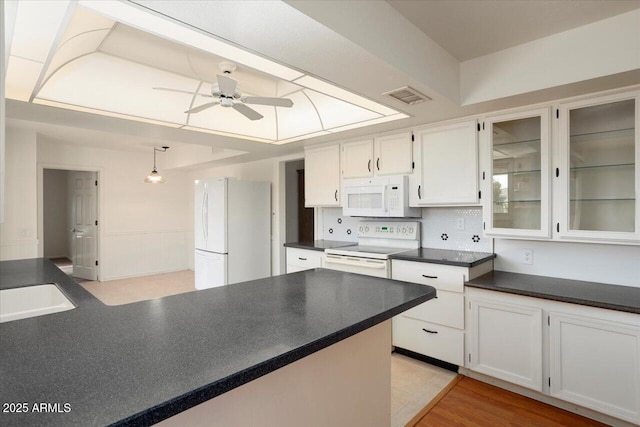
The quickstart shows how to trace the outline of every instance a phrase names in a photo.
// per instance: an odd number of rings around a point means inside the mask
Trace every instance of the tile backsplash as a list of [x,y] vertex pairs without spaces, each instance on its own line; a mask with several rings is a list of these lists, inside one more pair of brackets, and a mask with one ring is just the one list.
[[[444,207],[440,208],[422,208],[422,246],[432,248],[484,252],[492,252],[492,239],[483,236],[482,227],[482,207]],[[458,221],[462,222],[463,230],[458,230]]]
[[[422,208],[421,246],[430,248],[485,252],[492,252],[492,239],[484,237],[482,231],[482,207],[444,207],[440,208]],[[362,218],[342,216],[342,208],[322,208],[323,240],[335,240],[357,242],[357,227]],[[458,229],[458,222],[462,223],[462,230]]]

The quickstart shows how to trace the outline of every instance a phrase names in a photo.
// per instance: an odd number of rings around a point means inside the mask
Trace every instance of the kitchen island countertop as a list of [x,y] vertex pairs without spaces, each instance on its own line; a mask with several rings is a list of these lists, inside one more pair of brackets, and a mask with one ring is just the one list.
[[18,425],[147,425],[160,421],[215,397],[361,332],[435,296],[433,287],[328,270],[317,269],[118,306],[106,306],[45,259],[0,262],[0,287],[4,289],[54,282],[78,307],[69,311],[0,324],[0,395],[3,403],[49,403],[51,411],[36,413],[0,413],[0,422],[3,426]]

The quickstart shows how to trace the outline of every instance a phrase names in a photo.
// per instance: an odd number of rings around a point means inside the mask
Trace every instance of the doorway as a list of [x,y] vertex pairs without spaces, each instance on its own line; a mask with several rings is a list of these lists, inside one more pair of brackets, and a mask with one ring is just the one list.
[[98,181],[97,172],[55,169],[44,168],[42,174],[42,224],[43,256],[53,262],[67,274],[77,279],[92,280],[98,280]]
[[285,165],[286,195],[286,235],[285,242],[310,241],[314,240],[314,209],[304,207],[305,202],[304,191],[304,159],[287,162]]

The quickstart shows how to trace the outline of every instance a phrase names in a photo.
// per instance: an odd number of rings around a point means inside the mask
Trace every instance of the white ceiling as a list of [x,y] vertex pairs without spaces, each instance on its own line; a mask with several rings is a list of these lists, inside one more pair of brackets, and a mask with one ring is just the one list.
[[[102,131],[117,129],[118,136],[127,135],[127,143],[147,146],[155,141],[175,141],[241,151],[246,153],[221,160],[220,165],[293,153],[304,145],[350,138],[562,98],[640,83],[640,67],[604,73],[594,78],[572,81],[568,84],[547,84],[536,89],[462,106],[459,95],[461,58],[483,55],[501,48],[547,35],[640,6],[640,1],[609,2],[567,1],[504,2],[466,1],[389,2],[371,1],[344,2],[296,0],[276,1],[174,1],[134,0],[142,12],[185,24],[205,35],[212,34],[218,39],[322,80],[332,82],[336,86],[407,114],[410,118],[327,135],[313,136],[305,140],[284,145],[263,144],[231,137],[162,127],[147,123],[136,123],[126,120],[12,101],[8,101],[7,114],[11,119],[45,123],[38,131],[43,133],[60,126],[75,126],[88,131],[98,128]],[[432,101],[408,107],[381,94],[407,84],[431,97]],[[436,24],[421,30],[421,23],[436,21],[442,30],[444,41],[437,40]],[[137,58],[143,64],[160,60],[145,50]],[[456,43],[464,48],[465,42],[481,53],[456,52]],[[117,55],[136,60],[136,48]],[[207,79],[206,71],[196,67],[197,79]],[[189,72],[171,69],[172,73],[186,77]],[[258,93],[262,85],[257,85],[250,89]],[[56,138],[64,133],[58,128]],[[640,24],[636,30],[640,41]]]
[[494,0],[425,0],[421,1],[409,0],[386,0],[402,15],[456,58],[463,61],[485,55],[623,13],[640,7],[640,0],[576,0],[570,1],[548,0],[520,0],[516,1]]

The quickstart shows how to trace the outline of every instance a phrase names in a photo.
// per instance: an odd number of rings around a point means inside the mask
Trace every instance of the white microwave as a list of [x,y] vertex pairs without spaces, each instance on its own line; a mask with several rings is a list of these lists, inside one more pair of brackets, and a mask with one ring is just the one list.
[[378,177],[355,179],[344,179],[342,191],[343,197],[343,215],[347,216],[370,217],[421,217],[421,208],[409,208],[408,176],[404,175],[379,176]]

